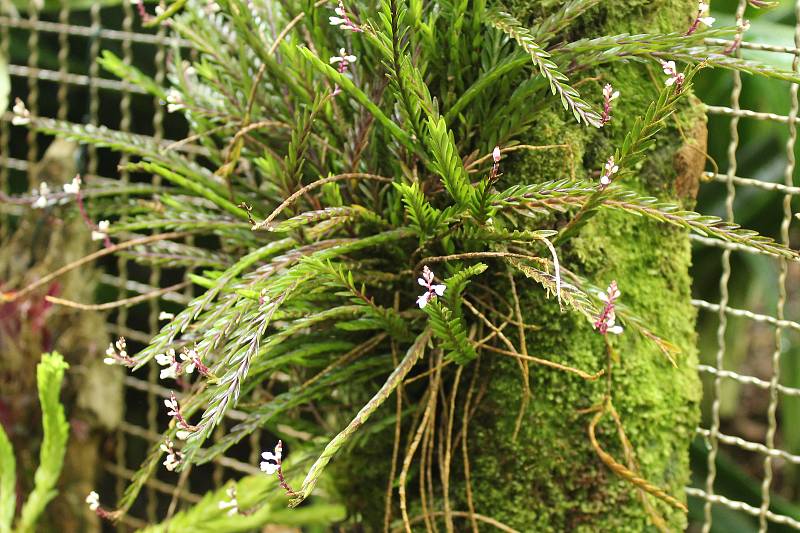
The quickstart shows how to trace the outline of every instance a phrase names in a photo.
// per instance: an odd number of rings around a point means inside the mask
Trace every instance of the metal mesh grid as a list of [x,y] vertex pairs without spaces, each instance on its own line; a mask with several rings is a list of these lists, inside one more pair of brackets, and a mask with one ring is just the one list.
[[[164,117],[164,106],[133,85],[113,79],[101,70],[95,59],[103,49],[112,49],[127,63],[134,64],[161,84],[165,83],[168,47],[186,44],[167,36],[165,31],[149,32],[142,28],[134,6],[127,2],[109,8],[95,2],[88,11],[72,11],[65,0],[57,11],[39,12],[32,1],[27,12],[21,15],[0,12],[0,55],[9,58],[11,40],[27,43],[26,61],[11,57],[8,69],[12,84],[11,100],[20,96],[33,114],[102,126],[121,131],[146,135],[167,145],[175,141],[165,137],[166,122],[175,139],[182,138],[186,127],[178,117]],[[97,486],[109,486],[109,500],[118,499],[153,443],[161,439],[160,431],[166,424],[162,401],[169,396],[169,390],[158,385],[158,367],[154,364],[124,379],[126,405],[134,405],[111,438],[113,445],[102,461],[103,475]],[[130,513],[119,521],[118,530],[125,531],[159,521],[177,511],[181,504],[192,504],[199,501],[204,490],[221,485],[225,479],[259,472],[255,458],[260,450],[260,432],[256,432],[243,451],[240,446],[228,457],[220,457],[209,467],[188,469],[177,477],[160,473],[149,481]],[[140,349],[158,329],[158,314],[164,303],[188,304],[193,295],[191,287],[160,290],[164,285],[160,268],[143,269],[125,258],[120,258],[99,277],[101,283],[115,289],[118,299],[140,297],[141,305],[115,307],[107,322],[110,337],[125,336],[132,350]],[[0,118],[0,188],[5,191],[11,182],[27,176],[29,186],[37,186],[36,165],[47,147],[48,139],[10,124],[12,114],[6,111]],[[116,166],[127,162],[127,155],[119,156],[106,150],[87,147],[82,177],[88,182],[112,178],[131,183],[134,178],[127,171],[115,172]],[[227,418],[232,422],[244,420],[244,413],[232,409]],[[85,109],[70,109],[70,102],[76,101],[76,92],[80,101],[89,102]],[[55,57],[46,58],[38,51],[43,48],[57,50]],[[145,121],[130,114],[134,104],[139,113],[153,120]],[[199,480],[196,493],[192,491],[192,478]],[[196,147],[183,145],[185,151],[197,151]],[[85,57],[87,61],[74,61],[74,57]],[[216,437],[226,430],[224,423]],[[157,177],[152,177],[153,183],[158,186]]]
[[[778,462],[800,465],[800,457],[775,445],[780,422],[775,414],[782,397],[800,397],[800,389],[780,384],[780,357],[787,332],[800,332],[800,323],[785,318],[788,266],[784,260],[777,259],[780,273],[775,287],[778,297],[774,315],[731,307],[728,292],[734,265],[732,255],[754,253],[749,247],[692,236],[696,246],[721,248],[720,300],[716,303],[695,298],[692,302],[699,312],[713,314],[718,319],[716,352],[713,365],[701,364],[698,372],[711,377],[711,419],[706,427],[697,427],[697,434],[708,443],[709,453],[704,488],[687,487],[687,495],[704,502],[703,533],[711,530],[713,523],[712,509],[717,505],[758,518],[760,532],[766,532],[772,523],[800,530],[800,521],[770,510],[770,491]],[[49,116],[143,134],[165,143],[165,117],[161,102],[149,101],[152,124],[131,117],[133,98],[145,98],[140,88],[105,76],[94,59],[104,48],[114,48],[127,63],[134,63],[161,83],[166,79],[165,63],[168,46],[187,44],[167,37],[164,31],[152,32],[143,29],[131,3],[123,1],[120,6],[105,8],[95,2],[88,12],[72,12],[66,0],[58,11],[38,12],[33,1],[23,16],[0,12],[0,56],[8,57],[12,32],[27,42],[26,62],[10,60],[9,73],[12,78],[12,97],[21,96],[33,115]],[[724,183],[726,190],[725,203],[726,219],[735,220],[734,203],[738,187],[783,195],[782,216],[778,238],[788,245],[792,198],[800,195],[800,188],[794,185],[796,126],[798,92],[795,84],[789,88],[790,113],[786,115],[740,108],[741,76],[734,72],[729,106],[707,106],[708,114],[729,117],[728,170],[704,174],[705,181]],[[225,478],[255,472],[261,436],[258,432],[232,457],[219,457],[211,466],[188,469],[177,478],[159,475],[148,481],[142,496],[118,528],[140,527],[173,514],[181,504],[195,504],[204,490],[220,484]],[[170,391],[158,384],[155,365],[125,378],[126,405],[135,405],[115,432],[113,451],[102,464],[119,498],[150,444],[160,439],[160,402]],[[141,295],[145,309],[121,307],[109,318],[109,334],[125,336],[133,348],[148,341],[158,327],[158,313],[163,302],[188,304],[193,289],[162,291],[162,272],[157,268],[132,272],[128,261],[120,257],[113,272],[101,275],[100,282],[116,288],[119,299]],[[740,120],[769,121],[786,125],[789,131],[783,183],[774,183],[737,175],[737,153],[742,147],[739,137]],[[741,318],[774,329],[774,346],[769,380],[740,371],[724,368],[729,317]],[[768,393],[769,399],[765,415],[768,425],[763,443],[721,432],[720,407],[721,386],[726,379]],[[715,492],[717,455],[721,447],[731,447],[761,456],[763,468],[759,507]],[[0,117],[0,186],[5,190],[12,179],[26,173],[30,184],[35,184],[34,170],[47,142],[31,131],[13,138],[8,111]],[[90,147],[86,154],[85,180],[100,179],[125,158]],[[800,23],[796,26],[794,48],[744,42],[740,48],[793,55],[792,67],[797,72],[800,61]],[[40,44],[47,39],[58,43],[56,60],[40,57]],[[75,91],[86,95],[87,110],[70,110],[69,101]],[[85,54],[89,60],[78,66],[68,60],[75,54]],[[244,414],[233,409],[227,415],[230,422],[244,419]],[[742,20],[747,1],[739,0],[736,19]],[[171,131],[180,139],[182,125],[172,124]],[[114,179],[131,180],[129,173],[121,171]],[[55,95],[56,107],[40,105]],[[118,100],[117,113],[106,112]],[[227,429],[223,423],[214,438]],[[795,11],[800,21],[800,0]],[[138,110],[148,107],[137,101]]]

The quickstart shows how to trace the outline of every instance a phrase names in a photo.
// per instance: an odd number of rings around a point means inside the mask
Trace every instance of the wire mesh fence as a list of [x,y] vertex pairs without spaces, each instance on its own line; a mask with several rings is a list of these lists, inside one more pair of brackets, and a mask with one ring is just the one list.
[[[776,483],[783,483],[795,468],[800,469],[800,454],[784,445],[783,429],[794,422],[786,418],[781,404],[799,396],[798,380],[782,380],[781,366],[784,354],[800,332],[800,323],[791,319],[792,281],[800,277],[784,259],[769,259],[778,274],[764,299],[775,304],[737,307],[729,292],[750,251],[747,247],[692,236],[696,254],[717,251],[718,299],[694,298],[702,322],[714,324],[714,342],[703,344],[699,371],[704,378],[707,415],[697,432],[705,460],[694,463],[694,483],[685,490],[695,504],[691,528],[705,532],[722,528],[719,510],[748,515],[760,532],[779,527],[800,530],[800,517],[775,501]],[[167,76],[166,63],[172,49],[186,44],[168,36],[165,30],[143,30],[135,6],[127,2],[106,6],[95,1],[89,9],[71,9],[71,1],[64,0],[54,9],[38,9],[34,1],[22,12],[0,7],[0,57],[9,58],[8,71],[11,78],[11,100],[20,96],[33,114],[145,135],[167,145],[183,138],[187,128],[179,117],[165,114],[163,102],[155,101],[134,85],[101,71],[96,58],[107,48],[164,84]],[[707,105],[712,120],[709,135],[727,138],[727,166],[704,175],[706,183],[722,185],[725,218],[737,222],[736,195],[767,197],[780,209],[779,224],[770,235],[789,245],[793,198],[800,194],[794,183],[798,86],[786,84],[787,113],[741,107],[744,87],[739,73],[726,74],[732,81],[727,105]],[[158,329],[160,310],[171,305],[188,303],[193,294],[190,286],[174,286],[159,268],[144,269],[123,257],[105,266],[99,282],[116,292],[116,300],[138,298],[136,305],[115,307],[109,315],[109,335],[126,337],[133,350],[146,343]],[[170,391],[158,385],[158,368],[153,364],[124,379],[127,413],[104,452],[105,487],[112,487],[118,498],[165,423],[160,404]],[[156,521],[174,513],[182,505],[197,502],[205,489],[220,485],[226,478],[256,471],[261,435],[257,431],[249,440],[208,465],[185,470],[177,478],[161,473],[151,478],[133,510],[119,522],[121,531]],[[12,113],[6,111],[0,122],[0,186],[4,192],[19,189],[20,184],[37,184],[37,163],[45,155],[50,139],[11,124]],[[738,155],[756,140],[740,136],[741,125],[751,120],[773,123],[788,130],[780,182],[739,174]],[[127,160],[108,150],[84,147],[79,154],[82,174],[88,182],[112,179],[135,183],[143,178],[116,169]],[[739,435],[721,411],[727,382],[740,386],[739,398],[758,397],[758,429]],[[722,454],[759,468],[747,470],[761,481],[756,494],[744,494],[720,486],[719,469]],[[733,367],[727,354],[736,349],[730,342],[732,327],[771,332],[772,343]],[[795,72],[800,64],[800,24],[795,25],[794,46],[742,42],[741,53],[757,52],[789,56]],[[747,1],[738,1],[736,19],[743,20]],[[243,414],[232,409],[228,414],[230,424],[242,419]],[[181,149],[202,154],[201,148],[187,142]],[[700,198],[699,212],[707,207]],[[216,435],[227,430],[223,423]]]

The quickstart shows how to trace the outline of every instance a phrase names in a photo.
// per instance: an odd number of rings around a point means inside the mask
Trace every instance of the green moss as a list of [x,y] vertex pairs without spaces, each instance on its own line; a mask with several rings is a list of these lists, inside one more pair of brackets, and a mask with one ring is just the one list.
[[[578,412],[601,401],[604,384],[587,382],[573,375],[530,364],[531,397],[517,439],[512,439],[523,393],[519,366],[514,359],[488,353],[481,362],[481,382],[487,384],[484,397],[469,427],[470,469],[475,510],[522,531],[644,531],[652,527],[634,487],[611,472],[592,450],[586,431],[591,416]],[[695,314],[690,302],[690,246],[684,231],[624,214],[601,212],[561,250],[563,265],[603,284],[617,279],[622,292],[621,300],[658,333],[681,348],[677,368],[671,366],[655,345],[630,329],[613,341],[621,359],[613,374],[614,401],[644,477],[680,499],[689,477],[688,448],[699,416],[700,386],[696,373]],[[618,63],[608,70],[582,74],[599,78],[580,87],[587,94],[597,94],[607,81],[621,92],[612,123],[598,132],[578,127],[556,101],[537,118],[534,138],[524,140],[531,145],[569,144],[579,177],[599,168],[633,123],[655,97],[662,79],[660,69]],[[529,353],[593,372],[602,368],[605,360],[603,341],[586,319],[563,310],[527,279],[517,282],[525,321],[542,326],[541,330],[527,332]],[[687,0],[604,1],[583,18],[574,37],[648,30],[669,30],[683,27],[695,5]],[[342,490],[355,502],[350,507],[364,519],[365,527],[381,528],[390,442],[371,441],[335,467],[352,472],[357,469],[359,482]],[[627,184],[649,194],[676,200],[674,157],[683,142],[675,126],[659,139],[639,171]],[[503,185],[568,177],[573,170],[563,150],[551,149],[521,153],[503,167]],[[451,484],[452,509],[467,510],[464,472],[459,451],[454,461]],[[506,3],[512,12],[536,19],[562,2],[517,0]],[[598,438],[603,448],[621,461],[623,453],[613,424],[605,418],[598,428]],[[683,514],[650,497],[673,531],[686,528]],[[676,116],[681,131],[688,132],[701,116],[698,111],[684,110]],[[411,500],[415,497],[416,479],[409,486]]]
[[[476,510],[523,531],[644,531],[651,524],[632,486],[608,471],[592,449],[587,436],[589,417],[578,412],[601,401],[602,387],[557,371],[530,365],[530,379],[533,395],[517,439],[511,440],[523,390],[516,361],[488,357],[490,384],[483,404],[470,426],[471,471]],[[690,304],[689,245],[685,232],[618,213],[600,213],[566,247],[562,260],[568,267],[600,282],[619,281],[623,302],[655,330],[682,348],[677,368],[673,368],[653,344],[629,330],[614,341],[622,360],[614,370],[613,397],[644,477],[680,498],[689,478],[688,449],[698,417],[700,389],[695,370],[694,311]],[[579,136],[563,112],[558,119],[545,113],[534,144],[545,144],[559,138],[576,143],[575,152],[583,155],[587,170],[598,169],[629,128],[635,116],[642,113],[658,91],[660,72],[652,79],[642,67],[617,65],[611,70],[595,73],[622,93],[612,124],[597,134]],[[604,351],[600,337],[585,319],[559,311],[557,304],[523,282],[522,308],[527,320],[545,327],[527,336],[530,353],[593,372],[603,367]],[[690,9],[687,2],[603,2],[584,25],[588,34],[670,28],[670,20],[680,25]],[[682,141],[674,128],[655,145],[631,186],[653,195],[675,198],[673,159]],[[544,151],[525,156],[505,175],[524,182],[563,176],[565,162]],[[602,446],[616,458],[624,458],[614,427],[607,419],[599,427],[598,438]],[[685,529],[685,516],[657,501],[656,505],[673,530]],[[677,116],[683,131],[698,117],[695,111]],[[515,9],[532,3],[520,1],[511,3]]]

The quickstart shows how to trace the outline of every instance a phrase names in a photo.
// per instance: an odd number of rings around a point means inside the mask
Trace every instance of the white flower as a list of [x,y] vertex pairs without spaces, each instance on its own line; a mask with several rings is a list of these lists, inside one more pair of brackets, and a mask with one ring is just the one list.
[[164,404],[168,409],[167,415],[173,417],[178,415],[179,411],[179,405],[174,395],[169,398],[164,400]]
[[191,436],[192,432],[188,430],[178,430],[176,433],[176,437],[180,440],[186,440]]
[[677,83],[678,87],[682,84],[685,78],[684,74],[678,72],[674,61],[662,61],[662,67],[663,71],[668,77],[665,81],[665,86],[671,86]]
[[163,463],[162,463],[168,471],[174,471],[180,464],[182,460],[182,454],[179,452],[173,450],[173,453],[169,453],[166,457]]
[[271,475],[278,471],[279,466],[277,463],[265,462],[260,462],[260,469],[267,474]]
[[39,183],[38,196],[33,205],[34,208],[43,208],[48,205],[48,201],[47,197],[51,192],[49,187],[46,182]]
[[155,357],[156,362],[161,366],[170,365],[175,361],[175,350],[171,348],[166,351],[166,353],[158,354]]
[[27,109],[24,103],[20,98],[16,98],[15,103],[12,109],[14,116],[12,119],[12,124],[16,126],[27,125],[30,121],[30,113]]
[[184,109],[185,107],[182,102],[182,98],[181,93],[174,88],[170,88],[167,93],[166,97],[167,107],[167,112],[172,113]]
[[91,239],[94,241],[99,241],[104,240],[108,237],[107,233],[111,223],[107,220],[103,220],[98,223],[98,229],[91,232]]
[[63,189],[65,193],[70,194],[78,194],[80,190],[81,180],[80,176],[75,176],[70,183],[63,184]]
[[432,297],[431,293],[430,292],[426,292],[418,297],[416,301],[416,302],[420,309],[422,309],[425,307]]
[[185,362],[182,363],[182,369],[185,373],[189,374],[193,373],[196,365],[195,361],[197,360],[197,354],[194,350],[190,350],[180,354],[181,360]]
[[614,91],[611,84],[606,84],[603,89],[603,94],[605,99],[610,102],[618,98],[620,94],[618,90]]
[[425,265],[422,273],[422,277],[417,280],[419,285],[427,288],[427,292],[417,298],[417,304],[421,309],[425,307],[430,300],[435,296],[442,296],[446,290],[446,286],[442,284],[434,284],[434,274],[427,265]]
[[343,63],[346,65],[355,62],[358,58],[354,55],[348,55],[345,49],[341,48],[339,52],[340,56],[332,56],[330,59],[330,64],[336,64]]
[[91,511],[95,511],[100,507],[99,499],[99,495],[96,491],[91,491],[84,500],[88,504]]
[[275,448],[274,452],[262,452],[261,457],[265,460],[260,463],[260,469],[264,472],[270,475],[273,474],[279,470],[281,466],[282,454],[282,443],[280,440]]
[[117,354],[113,344],[110,343],[106,351],[106,356],[103,360],[104,364],[111,365],[116,364],[117,360],[116,359]]
[[709,4],[705,2],[699,2],[698,7],[698,15],[697,20],[701,23],[709,27],[711,27],[715,21],[714,17],[709,16],[709,12],[710,8]]
[[225,491],[229,499],[228,501],[222,501],[218,502],[218,509],[229,509],[227,513],[228,516],[232,516],[238,514],[238,502],[236,496],[236,485],[232,485]]
[[158,320],[170,320],[174,319],[175,315],[172,313],[161,311],[159,315],[158,316]]
[[494,162],[497,163],[500,161],[501,157],[501,152],[499,146],[495,146],[492,153],[492,157]]
[[[337,16],[329,16],[329,24],[333,26],[344,27],[348,26],[347,25],[347,20],[343,18],[341,18]],[[338,8],[335,11],[339,12]]]
[[178,365],[177,361],[176,362],[161,370],[159,376],[160,379],[167,379],[171,378],[173,379],[177,379]]
[[170,348],[165,353],[156,355],[155,358],[157,363],[161,366],[166,366],[160,372],[160,379],[177,378],[177,374],[179,369],[179,364],[176,358],[174,349]]
[[612,176],[619,171],[619,167],[615,163],[612,155],[607,161],[604,166],[604,172],[601,177],[600,180],[601,185],[606,186],[610,184]]
[[160,445],[160,449],[167,454],[166,458],[162,464],[165,466],[168,471],[173,471],[181,462],[183,457],[182,453],[174,449],[174,444],[171,440],[167,439]]

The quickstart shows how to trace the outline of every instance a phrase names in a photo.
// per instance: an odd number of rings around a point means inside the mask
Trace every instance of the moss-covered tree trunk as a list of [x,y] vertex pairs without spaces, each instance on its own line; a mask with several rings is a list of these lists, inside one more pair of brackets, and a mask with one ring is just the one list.
[[[484,386],[481,402],[468,424],[469,475],[474,511],[522,531],[644,531],[654,527],[635,487],[607,469],[592,447],[586,430],[593,415],[580,412],[602,401],[605,385],[602,380],[592,383],[575,376],[533,364],[529,365],[530,397],[515,435],[524,390],[518,361],[488,352],[481,358],[479,387]],[[621,360],[614,367],[612,387],[614,404],[635,452],[635,459],[643,477],[681,500],[689,477],[688,450],[699,414],[700,388],[695,369],[694,312],[690,302],[690,245],[685,231],[626,215],[602,212],[559,250],[563,264],[573,271],[604,282],[618,281],[622,302],[681,350],[674,368],[654,344],[630,330],[612,340]],[[622,93],[615,106],[612,123],[600,131],[577,127],[557,104],[540,116],[535,137],[524,140],[533,145],[569,144],[569,149],[557,148],[532,153],[503,165],[505,183],[542,181],[576,174],[584,176],[599,168],[656,95],[664,79],[659,66],[617,64],[611,69],[582,73],[610,83]],[[584,318],[560,307],[539,286],[520,277],[516,283],[525,322],[539,327],[526,330],[527,353],[593,372],[604,368],[606,357],[603,339]],[[688,108],[675,117],[635,178],[626,184],[651,195],[691,204],[703,163],[705,118]],[[628,32],[681,31],[689,26],[698,4],[688,0],[606,0],[583,17],[571,39]],[[384,492],[370,480],[370,472],[389,470],[390,448],[378,446],[373,439],[370,450],[360,450],[345,461],[348,474],[358,479],[343,492],[355,496],[352,507],[378,530],[382,525]],[[469,509],[461,449],[456,448],[451,463],[450,508],[459,512]],[[556,1],[518,0],[506,4],[520,19],[532,21],[564,4]],[[622,464],[626,461],[613,420],[607,415],[597,427],[599,444]],[[649,496],[648,500],[672,532],[686,528],[683,513]],[[427,502],[428,510],[442,511],[442,501]],[[459,517],[455,530],[469,528],[469,522]],[[411,502],[412,516],[421,512],[419,504]],[[409,488],[410,498],[420,491]],[[433,489],[440,496],[441,485]]]

